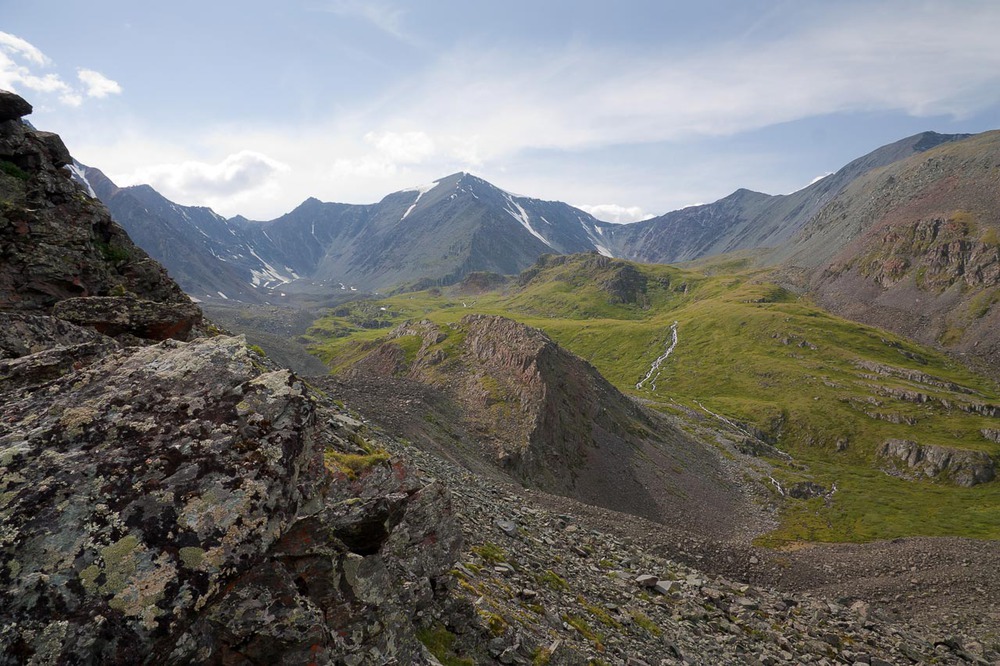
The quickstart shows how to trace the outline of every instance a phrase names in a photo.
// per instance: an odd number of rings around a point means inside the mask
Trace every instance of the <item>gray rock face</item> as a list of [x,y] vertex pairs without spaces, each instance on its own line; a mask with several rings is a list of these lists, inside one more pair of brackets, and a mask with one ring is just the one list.
[[193,302],[161,303],[126,296],[118,297],[91,297],[66,299],[54,305],[53,314],[62,319],[83,326],[88,326],[108,336],[129,335],[150,340],[187,339],[195,325],[201,321],[201,311]]
[[353,478],[326,470],[323,452],[345,447],[320,426],[329,419],[290,371],[263,368],[239,338],[219,337],[184,344],[175,341],[123,351],[49,383],[42,392],[5,385],[0,421],[4,531],[0,537],[0,625],[0,652],[22,660],[140,663],[155,654],[179,662],[300,663],[308,659],[326,661],[352,654],[371,664],[390,658],[417,664],[420,652],[411,617],[433,600],[434,582],[456,558],[459,541],[444,488],[380,457]]
[[[46,311],[59,301],[67,298],[128,293],[138,298],[165,303],[191,303],[189,299],[158,265],[133,243],[100,203],[88,197],[61,167],[72,160],[59,136],[37,131],[19,121],[0,122],[0,161],[9,165],[0,176],[0,310]],[[5,93],[0,108],[21,109],[17,113],[30,113],[30,105],[11,93]]]
[[9,91],[0,90],[0,122],[4,122],[18,119],[32,112],[32,107],[29,103],[19,96]]
[[65,346],[96,342],[109,342],[106,337],[91,329],[85,329],[55,317],[50,316],[15,312],[0,312],[0,359],[16,358],[47,350],[55,346]]
[[935,445],[922,445],[910,440],[890,439],[884,442],[879,452],[882,457],[901,462],[914,473],[930,477],[943,477],[960,486],[969,487],[995,479],[995,464],[991,457],[984,452],[949,448]]
[[0,384],[7,388],[19,388],[36,387],[90,364],[121,347],[115,341],[92,330],[79,327],[54,317],[0,312]]

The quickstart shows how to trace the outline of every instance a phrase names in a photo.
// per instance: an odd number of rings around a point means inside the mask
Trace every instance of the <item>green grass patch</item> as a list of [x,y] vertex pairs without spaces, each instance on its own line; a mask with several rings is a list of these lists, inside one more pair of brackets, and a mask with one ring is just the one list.
[[616,620],[602,607],[591,604],[585,600],[582,596],[578,596],[577,601],[599,622],[605,626],[619,631],[622,627],[621,623]]
[[630,610],[629,613],[635,624],[650,634],[658,637],[662,635],[662,629],[651,619],[640,611],[638,610]]
[[984,317],[996,303],[1000,302],[1000,289],[994,288],[995,289],[985,290],[978,294],[970,300],[969,309],[970,314],[973,319],[978,319]]
[[539,584],[555,591],[569,591],[569,585],[566,580],[548,568],[544,572],[537,574],[536,579]]
[[131,254],[129,250],[113,243],[109,243],[101,241],[96,241],[96,246],[106,261],[110,263],[119,263],[131,259]]
[[15,164],[6,160],[0,160],[0,172],[23,181],[27,181],[30,177],[30,174],[29,174]]
[[356,454],[344,453],[328,449],[324,454],[324,464],[331,472],[344,474],[351,480],[356,480],[362,473],[375,465],[389,461],[389,454],[381,451],[365,454]]
[[887,475],[874,467],[860,465],[847,467],[835,465],[818,458],[805,459],[816,481],[828,488],[836,481],[837,489],[828,503],[822,498],[789,501],[781,527],[758,540],[758,546],[781,547],[797,542],[857,542],[913,536],[952,536],[958,533],[967,538],[998,539],[996,508],[1000,505],[1000,484],[990,483],[964,488],[923,480],[907,480]]
[[604,640],[604,636],[592,629],[588,622],[582,617],[570,614],[565,614],[562,620],[578,631],[583,637],[597,646],[601,646]]
[[502,548],[490,542],[485,543],[471,548],[471,552],[477,555],[483,560],[488,563],[495,564],[507,561],[507,554]]
[[461,657],[455,654],[453,647],[457,637],[441,624],[434,627],[421,629],[417,633],[417,638],[431,653],[438,660],[445,666],[475,666],[475,662],[471,659]]
[[395,338],[392,342],[403,350],[405,363],[410,366],[415,360],[418,354],[423,345],[423,339],[418,335],[406,335]]

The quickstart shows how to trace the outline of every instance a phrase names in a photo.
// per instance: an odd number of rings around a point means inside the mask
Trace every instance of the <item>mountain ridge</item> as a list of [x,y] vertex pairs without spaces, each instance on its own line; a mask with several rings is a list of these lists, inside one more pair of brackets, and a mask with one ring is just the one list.
[[969,136],[924,132],[884,146],[849,163],[836,172],[790,195],[770,195],[741,188],[713,203],[681,209],[644,221],[621,225],[601,221],[569,204],[513,194],[467,172],[452,173],[428,184],[390,193],[374,204],[326,203],[313,196],[274,220],[253,221],[239,215],[227,220],[206,208],[176,205],[146,186],[118,188],[97,169],[79,166],[83,181],[98,181],[90,184],[124,226],[163,263],[188,291],[202,300],[225,298],[250,302],[282,302],[283,295],[352,287],[365,291],[452,284],[474,271],[516,274],[532,265],[541,254],[596,251],[605,255],[659,263],[687,260],[742,249],[782,245],[849,183],[867,171]]
[[612,249],[618,257],[654,263],[671,263],[742,250],[777,246],[787,241],[852,181],[872,169],[887,165],[931,149],[941,144],[970,138],[968,134],[946,135],[928,131],[911,136],[879,148],[850,162],[839,170],[795,192],[785,195],[769,195],[741,188],[714,203],[689,207],[640,222],[617,226],[611,229]]

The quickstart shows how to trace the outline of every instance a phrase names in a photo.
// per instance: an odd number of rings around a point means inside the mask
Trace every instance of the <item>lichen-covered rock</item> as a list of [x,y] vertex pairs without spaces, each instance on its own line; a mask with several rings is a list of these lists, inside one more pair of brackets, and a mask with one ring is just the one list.
[[937,478],[945,478],[960,486],[969,487],[995,479],[995,462],[986,452],[951,448],[934,445],[922,445],[914,441],[897,439],[888,439],[882,445],[879,452],[882,457],[905,465],[911,473]]
[[323,453],[339,444],[326,424],[331,418],[290,371],[268,369],[240,338],[218,337],[122,350],[31,392],[0,381],[0,516],[0,662],[132,663],[166,660],[176,663],[380,663],[389,659],[420,664],[421,648],[414,634],[414,617],[427,606],[458,552],[459,536],[442,486],[382,458],[352,478],[326,471]]
[[50,349],[54,346],[68,346],[96,342],[114,345],[112,341],[92,329],[84,328],[52,316],[17,312],[0,312],[0,359],[10,359],[25,356]]
[[192,302],[160,303],[128,296],[108,297],[86,297],[65,299],[55,304],[52,310],[54,316],[78,325],[92,327],[97,331],[109,336],[129,335],[144,339],[161,341],[171,338],[187,340],[192,330],[201,320],[201,309]]
[[12,359],[0,359],[0,381],[7,390],[22,388],[36,387],[97,361],[119,347],[109,338],[76,344],[59,345]]

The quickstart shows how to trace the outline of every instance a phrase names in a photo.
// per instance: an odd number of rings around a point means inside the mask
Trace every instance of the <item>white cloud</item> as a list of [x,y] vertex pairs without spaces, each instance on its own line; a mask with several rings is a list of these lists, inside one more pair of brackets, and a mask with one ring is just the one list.
[[[378,127],[414,125],[435,136],[450,135],[463,142],[477,136],[476,157],[483,161],[502,159],[526,149],[578,150],[604,146],[729,135],[799,119],[840,112],[900,111],[914,116],[949,115],[961,118],[1000,100],[1000,6],[969,4],[957,12],[951,4],[924,4],[919,11],[860,11],[853,5],[840,12],[836,4],[816,12],[811,24],[761,41],[717,44],[681,55],[667,52],[571,47],[513,52],[482,47],[458,48],[442,56],[432,68],[391,92],[370,120]],[[962,35],[962,46],[957,49],[954,35]]]
[[339,158],[334,162],[329,172],[332,179],[341,179],[345,177],[357,177],[367,179],[377,179],[381,180],[393,176],[399,172],[399,166],[394,162],[378,156],[366,156],[355,159]]
[[78,93],[71,91],[67,88],[59,97],[59,101],[67,106],[74,107],[79,107],[83,102],[83,96]]
[[51,64],[49,59],[38,49],[24,39],[8,33],[0,31],[0,50],[10,53],[15,53],[19,55],[29,62],[39,66],[46,66]]
[[408,132],[369,132],[364,137],[365,141],[374,146],[376,150],[390,162],[411,164],[420,163],[435,153],[435,143],[426,133],[418,131]]
[[109,94],[117,94],[122,91],[119,84],[96,71],[82,68],[78,70],[78,77],[83,85],[82,89],[71,86],[57,73],[42,73],[38,70],[52,66],[52,61],[36,47],[20,37],[4,32],[0,32],[0,88],[16,91],[26,89],[35,93],[56,95],[59,102],[70,107],[77,107],[81,105],[85,97],[103,98]]
[[98,72],[90,69],[80,68],[77,72],[78,77],[85,87],[87,96],[95,98],[103,98],[110,94],[120,94],[122,91],[120,84]]
[[290,169],[287,165],[257,152],[245,150],[230,155],[215,164],[198,161],[188,161],[172,164],[161,164],[143,167],[129,173],[111,175],[112,180],[121,185],[149,184],[169,199],[184,203],[203,203],[207,205],[226,207],[230,199],[241,197],[256,190],[267,189],[276,174]]
[[604,221],[622,224],[645,220],[654,217],[652,214],[646,212],[641,208],[637,206],[633,206],[627,207],[616,204],[605,204],[589,205],[581,204],[576,207],[592,215],[596,218]]

